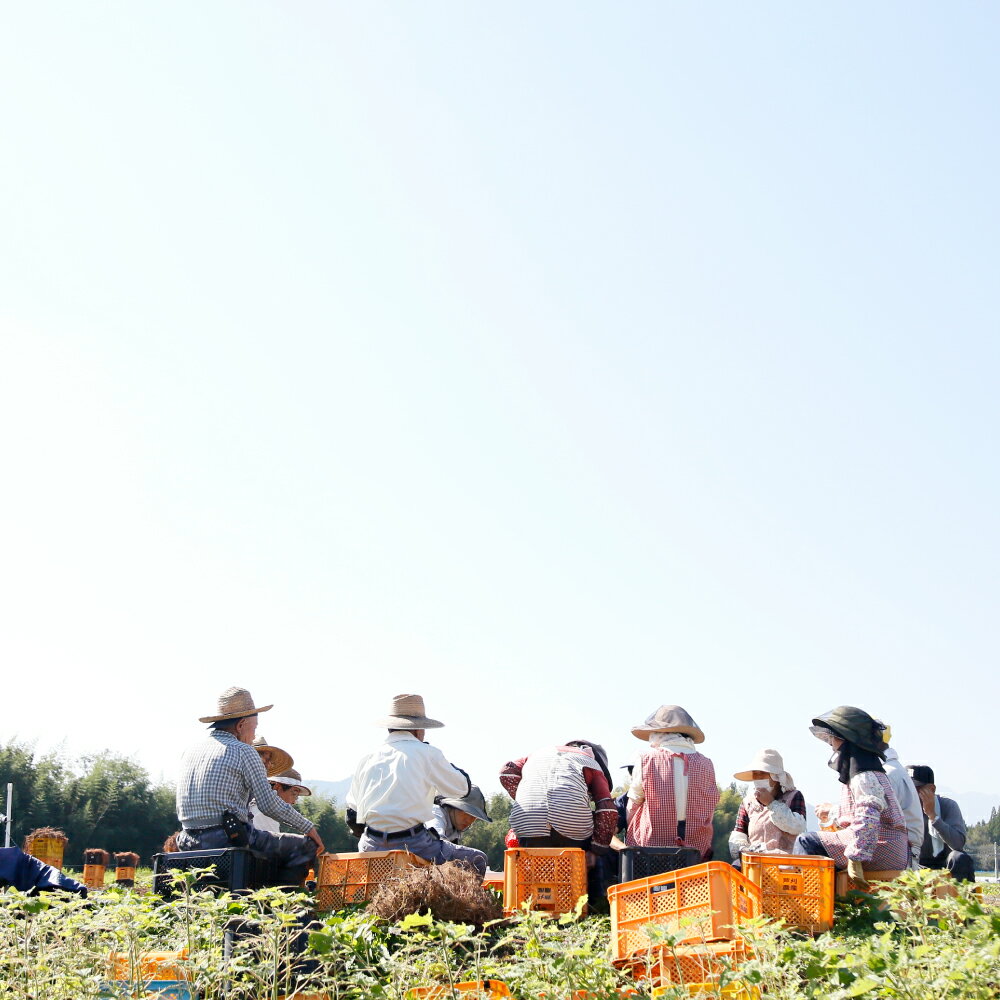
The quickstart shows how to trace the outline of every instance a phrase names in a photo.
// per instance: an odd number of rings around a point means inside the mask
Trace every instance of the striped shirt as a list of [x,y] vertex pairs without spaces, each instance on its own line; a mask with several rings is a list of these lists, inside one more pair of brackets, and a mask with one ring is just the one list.
[[[537,751],[526,758],[508,762],[501,776],[501,783],[515,801],[510,816],[511,825],[519,839],[548,836],[553,830],[570,840],[583,841],[590,839],[598,846],[608,846],[617,826],[617,811],[611,798],[608,782],[592,755],[582,748],[573,746],[562,746]],[[591,799],[596,803],[596,812],[591,809]]]
[[250,824],[249,805],[251,798],[255,799],[258,811],[279,821],[299,833],[306,834],[313,829],[314,824],[276,794],[269,784],[262,759],[255,748],[241,742],[230,731],[212,730],[204,740],[185,752],[176,791],[176,805],[178,818],[183,828],[188,830],[220,826],[223,812],[231,812],[241,821]]

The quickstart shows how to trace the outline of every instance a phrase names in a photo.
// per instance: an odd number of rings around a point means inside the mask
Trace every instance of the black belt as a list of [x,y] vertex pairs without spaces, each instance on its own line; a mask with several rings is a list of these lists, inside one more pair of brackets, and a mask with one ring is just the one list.
[[406,830],[390,833],[384,833],[366,825],[365,832],[374,837],[386,840],[393,840],[407,838],[418,834],[425,831],[426,827],[421,823]]
[[183,832],[191,834],[198,834],[217,829],[225,829],[221,824],[211,826],[202,828],[184,828]]

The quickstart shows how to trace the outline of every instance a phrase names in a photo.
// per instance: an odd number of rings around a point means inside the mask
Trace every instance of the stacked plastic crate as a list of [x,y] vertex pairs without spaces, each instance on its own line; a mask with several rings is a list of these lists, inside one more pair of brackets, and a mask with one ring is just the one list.
[[739,924],[762,914],[761,889],[727,863],[710,862],[620,884],[610,889],[612,956],[617,967],[629,969],[637,978],[650,979],[654,987],[680,985],[691,988],[710,985],[718,989],[751,954],[739,931]]

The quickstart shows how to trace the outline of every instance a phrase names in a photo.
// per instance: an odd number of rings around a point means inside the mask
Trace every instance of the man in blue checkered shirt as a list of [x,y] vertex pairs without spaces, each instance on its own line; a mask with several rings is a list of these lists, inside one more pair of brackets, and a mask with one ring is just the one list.
[[[216,713],[198,720],[211,726],[210,731],[204,739],[185,753],[176,796],[177,812],[182,828],[176,840],[181,851],[230,847],[233,843],[223,825],[223,813],[233,814],[245,845],[279,861],[277,884],[300,884],[316,857],[326,849],[312,822],[278,796],[269,783],[261,756],[251,744],[256,733],[258,714],[274,706],[257,707],[246,688],[231,687],[220,696]],[[298,832],[292,834],[274,834],[254,827],[250,821],[249,803],[254,798],[258,810]]]

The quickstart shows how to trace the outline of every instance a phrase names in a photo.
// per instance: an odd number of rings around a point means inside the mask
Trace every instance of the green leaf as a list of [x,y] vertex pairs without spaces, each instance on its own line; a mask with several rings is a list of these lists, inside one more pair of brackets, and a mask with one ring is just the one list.
[[877,980],[867,977],[865,977],[854,982],[846,992],[844,997],[854,997],[863,995],[878,987],[880,984]]

